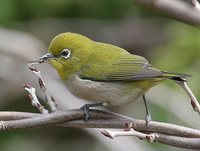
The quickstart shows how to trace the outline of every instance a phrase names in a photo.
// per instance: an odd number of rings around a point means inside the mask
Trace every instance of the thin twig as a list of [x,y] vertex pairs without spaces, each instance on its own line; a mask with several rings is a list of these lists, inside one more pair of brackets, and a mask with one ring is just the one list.
[[185,80],[184,82],[182,81],[176,81],[176,83],[180,85],[188,95],[189,96],[191,100],[191,104],[193,108],[193,110],[199,114],[200,116],[200,106],[198,101],[193,93],[188,86]]
[[[47,101],[47,103],[49,106],[52,112],[54,112],[60,109],[58,107],[57,105],[54,98],[50,94],[42,77],[40,71],[36,70],[38,69],[32,68],[32,64],[27,65],[29,66],[29,68],[36,77],[38,80],[39,85],[42,92],[44,92],[46,101]],[[34,64],[35,66],[35,63]]]
[[158,137],[159,137],[158,135],[154,133],[148,134],[143,133],[138,131],[136,131],[132,128],[128,130],[108,130],[108,129],[101,131],[102,134],[107,137],[112,139],[116,137],[125,136],[135,136],[139,138],[139,139],[146,140],[149,142],[156,142]]
[[35,88],[32,87],[28,85],[23,85],[25,90],[29,93],[29,97],[31,101],[31,104],[38,109],[41,113],[46,114],[47,114],[50,112],[46,109],[45,109],[43,105],[42,106],[40,102],[39,102],[35,93]]

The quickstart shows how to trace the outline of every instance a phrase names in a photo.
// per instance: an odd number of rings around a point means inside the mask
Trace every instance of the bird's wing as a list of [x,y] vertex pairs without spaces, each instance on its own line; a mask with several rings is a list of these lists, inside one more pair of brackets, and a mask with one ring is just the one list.
[[119,57],[112,58],[111,56],[105,56],[99,57],[100,59],[95,58],[95,56],[89,59],[89,60],[82,68],[80,73],[79,74],[80,78],[85,79],[97,81],[128,81],[141,80],[150,79],[158,77],[161,77],[164,73],[154,68],[150,65],[146,59],[140,56],[134,55],[129,54],[129,55],[126,54]]

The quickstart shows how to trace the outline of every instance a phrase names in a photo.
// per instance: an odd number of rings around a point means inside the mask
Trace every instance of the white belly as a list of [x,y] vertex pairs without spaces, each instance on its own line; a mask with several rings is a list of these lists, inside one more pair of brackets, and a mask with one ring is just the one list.
[[72,77],[66,82],[67,87],[72,94],[83,99],[97,103],[103,102],[105,106],[106,105],[119,105],[127,103],[135,100],[146,91],[140,88],[133,88],[133,86],[130,86],[130,83],[120,82],[99,82],[88,80],[86,80],[80,79],[77,75]]

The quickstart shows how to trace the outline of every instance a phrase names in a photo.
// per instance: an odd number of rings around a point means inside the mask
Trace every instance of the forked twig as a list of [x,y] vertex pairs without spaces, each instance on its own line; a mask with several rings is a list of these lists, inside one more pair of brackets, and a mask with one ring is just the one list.
[[32,68],[31,65],[32,64],[29,64],[29,68],[36,77],[38,80],[39,85],[42,92],[44,92],[46,101],[47,101],[47,103],[49,106],[51,110],[51,111],[55,112],[55,111],[59,110],[59,109],[56,103],[54,98],[50,94],[42,77],[40,71],[39,72],[36,68]]

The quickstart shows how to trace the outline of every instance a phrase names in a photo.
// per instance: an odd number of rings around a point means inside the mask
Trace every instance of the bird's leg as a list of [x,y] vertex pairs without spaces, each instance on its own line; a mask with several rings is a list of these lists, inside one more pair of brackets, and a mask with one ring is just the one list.
[[81,109],[83,109],[85,116],[85,121],[88,121],[89,117],[89,108],[92,107],[96,107],[103,106],[103,103],[96,103],[92,104],[86,104],[81,107]]
[[149,126],[149,121],[153,120],[151,119],[151,115],[148,109],[147,102],[146,101],[145,94],[143,94],[143,99],[145,107],[146,113],[146,114],[145,118],[147,127]]

